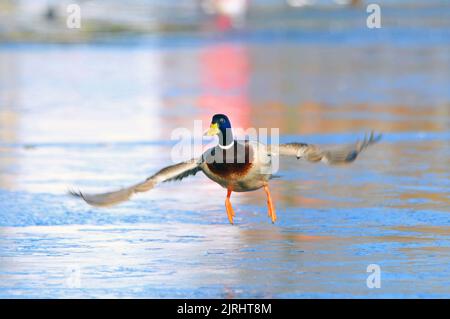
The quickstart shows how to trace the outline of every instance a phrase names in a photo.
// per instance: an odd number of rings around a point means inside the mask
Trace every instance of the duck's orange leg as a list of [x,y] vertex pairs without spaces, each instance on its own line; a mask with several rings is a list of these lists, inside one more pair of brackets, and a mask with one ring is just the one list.
[[230,201],[230,198],[232,191],[233,190],[229,189],[227,191],[227,195],[225,203],[228,219],[230,223],[230,224],[234,224],[233,219],[233,218],[235,215],[235,214]]
[[264,191],[265,191],[267,196],[268,214],[272,221],[273,224],[276,221],[277,217],[276,213],[275,208],[272,201],[270,191],[268,185],[265,185],[264,187]]

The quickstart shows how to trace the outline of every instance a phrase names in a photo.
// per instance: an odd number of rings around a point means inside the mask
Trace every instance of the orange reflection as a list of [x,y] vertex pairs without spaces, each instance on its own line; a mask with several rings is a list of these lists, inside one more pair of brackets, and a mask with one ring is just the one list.
[[295,233],[284,233],[277,231],[265,232],[260,230],[254,229],[248,229],[246,230],[242,230],[241,234],[245,240],[243,240],[247,243],[258,243],[270,241],[283,241],[285,240],[296,243],[316,241],[327,241],[335,238],[328,236],[324,236],[306,235]]
[[249,63],[247,49],[239,44],[229,43],[224,43],[208,47],[200,56],[202,68],[201,69],[201,85],[203,92],[198,99],[198,106],[203,109],[204,121],[210,121],[211,115],[217,113],[223,113],[228,115],[232,121],[233,127],[240,128],[246,128],[250,126],[250,109],[251,107],[247,93],[247,89],[249,81]]

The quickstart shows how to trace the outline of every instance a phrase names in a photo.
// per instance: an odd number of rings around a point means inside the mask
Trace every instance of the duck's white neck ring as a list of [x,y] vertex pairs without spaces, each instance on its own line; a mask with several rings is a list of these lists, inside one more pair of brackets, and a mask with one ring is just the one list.
[[225,150],[231,149],[229,148],[233,147],[234,143],[234,142],[233,140],[231,143],[225,146],[224,146],[220,144],[217,145],[222,149]]

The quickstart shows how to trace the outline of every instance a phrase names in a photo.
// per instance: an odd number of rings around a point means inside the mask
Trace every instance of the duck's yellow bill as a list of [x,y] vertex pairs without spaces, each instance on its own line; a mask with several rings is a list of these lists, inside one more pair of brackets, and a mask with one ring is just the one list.
[[213,123],[209,126],[211,127],[206,131],[205,135],[208,136],[213,136],[218,135],[220,131],[217,123]]

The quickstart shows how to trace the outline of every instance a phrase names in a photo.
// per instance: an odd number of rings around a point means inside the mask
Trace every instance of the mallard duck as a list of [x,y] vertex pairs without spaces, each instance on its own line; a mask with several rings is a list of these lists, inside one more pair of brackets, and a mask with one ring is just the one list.
[[155,187],[159,183],[171,181],[178,181],[188,176],[193,175],[201,171],[210,179],[225,188],[227,192],[225,206],[229,222],[233,224],[234,211],[230,201],[232,192],[247,192],[263,188],[267,196],[268,214],[273,224],[277,218],[276,212],[269,189],[269,181],[272,176],[272,157],[277,155],[294,157],[312,162],[323,162],[327,164],[346,164],[354,161],[360,152],[380,139],[381,135],[374,136],[373,131],[368,138],[350,145],[332,150],[323,149],[315,145],[303,143],[291,143],[276,145],[265,145],[259,142],[247,140],[236,140],[233,135],[231,123],[228,117],[222,114],[217,114],[212,117],[211,125],[205,135],[210,136],[218,136],[219,140],[217,145],[204,152],[201,157],[166,167],[162,169],[142,182],[116,191],[98,194],[88,194],[80,192],[71,192],[72,195],[81,198],[89,204],[95,206],[110,206],[128,200],[133,194],[148,191]]

